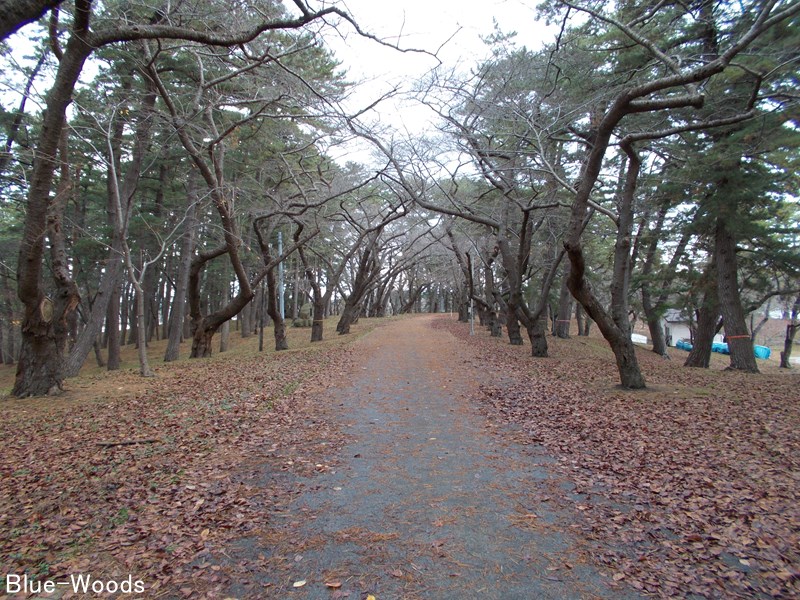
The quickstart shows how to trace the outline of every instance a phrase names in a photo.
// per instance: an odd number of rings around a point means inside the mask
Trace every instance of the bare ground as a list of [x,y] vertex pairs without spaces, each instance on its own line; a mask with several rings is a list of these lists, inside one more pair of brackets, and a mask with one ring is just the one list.
[[[485,371],[479,355],[446,331],[430,327],[436,316],[393,322],[358,342],[356,370],[348,382],[324,394],[331,418],[347,435],[335,468],[308,481],[304,493],[271,520],[278,526],[241,541],[220,564],[239,574],[229,592],[232,597],[375,598],[596,598],[625,596],[621,587],[609,577],[602,578],[579,547],[570,527],[574,515],[556,507],[543,496],[532,496],[531,490],[546,491],[553,496],[571,495],[569,483],[551,476],[551,457],[531,451],[490,426],[472,401],[482,384],[499,384],[502,374]],[[276,457],[265,471],[274,473],[285,457]]]

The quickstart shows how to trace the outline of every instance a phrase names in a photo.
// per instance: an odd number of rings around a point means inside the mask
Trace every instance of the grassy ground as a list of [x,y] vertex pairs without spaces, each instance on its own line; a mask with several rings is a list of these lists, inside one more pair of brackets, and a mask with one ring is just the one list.
[[[66,393],[62,398],[73,402],[89,400],[94,396],[111,395],[126,395],[138,393],[157,383],[159,378],[151,381],[138,375],[138,351],[132,343],[121,348],[121,365],[119,371],[111,372],[97,364],[92,352],[88,358],[78,377],[66,381]],[[167,344],[167,340],[154,340],[148,346],[148,360],[156,375],[167,376],[194,360],[189,358],[191,339],[181,343],[179,360],[164,364],[163,359]],[[244,339],[239,331],[231,331],[228,352],[219,353],[220,334],[215,335],[211,362],[231,360],[245,356],[258,355],[258,334]],[[287,327],[289,354],[313,347],[310,341],[310,329]],[[16,365],[0,365],[0,400],[10,401],[9,395],[14,383]],[[317,345],[321,348],[329,348],[351,340],[352,336],[337,336],[335,332],[336,319],[327,319],[325,323],[325,340]],[[274,341],[271,328],[264,328],[264,351],[260,354],[268,356],[274,353]],[[353,335],[357,336],[374,326],[374,320],[364,319],[353,328]],[[21,404],[37,403],[36,399],[26,399]],[[57,399],[49,398],[44,403],[52,403]],[[13,402],[5,407],[15,406]],[[125,385],[118,385],[124,381]]]

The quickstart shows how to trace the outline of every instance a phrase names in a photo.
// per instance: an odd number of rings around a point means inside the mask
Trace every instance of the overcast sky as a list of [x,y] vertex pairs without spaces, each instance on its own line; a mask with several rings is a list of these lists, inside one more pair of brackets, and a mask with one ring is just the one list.
[[[494,31],[494,20],[503,33],[515,32],[518,45],[536,48],[553,37],[553,31],[535,20],[536,0],[399,0],[393,2],[377,2],[373,0],[342,0],[342,4],[355,19],[363,30],[404,48],[417,48],[436,53],[446,67],[461,67],[466,71],[489,52],[481,39]],[[361,107],[366,105],[394,86],[409,87],[438,64],[434,58],[418,53],[401,53],[360,37],[351,30],[342,29],[343,36],[329,36],[327,42],[348,72],[351,81],[364,83],[364,89],[354,97]],[[382,121],[418,134],[425,130],[432,114],[407,101],[387,102],[379,108]]]
[[[342,2],[364,30],[403,47],[422,48],[433,51],[453,37],[440,51],[439,56],[447,65],[465,61],[472,62],[475,57],[485,53],[485,46],[479,38],[493,32],[493,20],[497,21],[502,31],[517,31],[519,43],[532,47],[538,46],[546,34],[541,24],[536,23],[534,8],[537,0],[398,0],[394,2],[376,2],[372,0],[343,0]],[[386,73],[399,76],[407,76],[416,72],[422,72],[436,63],[432,59],[406,54],[402,55],[353,36],[348,36],[346,43],[336,44],[337,53],[351,66],[352,71],[372,75]]]

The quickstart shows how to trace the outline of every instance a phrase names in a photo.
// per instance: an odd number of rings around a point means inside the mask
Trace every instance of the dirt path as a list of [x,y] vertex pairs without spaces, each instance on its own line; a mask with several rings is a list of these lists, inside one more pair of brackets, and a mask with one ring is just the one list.
[[550,486],[560,490],[547,468],[547,456],[506,441],[502,431],[492,430],[467,398],[480,382],[479,362],[470,349],[446,332],[431,328],[431,316],[393,322],[373,332],[358,344],[358,366],[350,384],[326,393],[347,438],[335,470],[310,477],[303,493],[275,519],[272,533],[246,541],[228,554],[231,561],[248,565],[254,581],[230,589],[232,597],[317,598],[377,599],[552,598],[621,597],[620,591],[607,588],[605,579],[575,553],[569,527],[570,516],[534,499],[530,492]]

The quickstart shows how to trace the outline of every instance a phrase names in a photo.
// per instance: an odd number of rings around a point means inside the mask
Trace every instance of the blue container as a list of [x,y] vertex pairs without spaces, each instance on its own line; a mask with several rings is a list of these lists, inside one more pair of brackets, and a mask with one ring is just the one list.
[[723,354],[730,354],[729,348],[727,343],[714,342],[712,345],[712,352],[715,352]]
[[769,359],[772,350],[768,347],[756,345],[754,348],[754,353],[756,358],[763,359]]
[[693,346],[692,345],[692,344],[683,340],[679,340],[676,344],[675,347],[679,349],[687,351],[691,351]]

